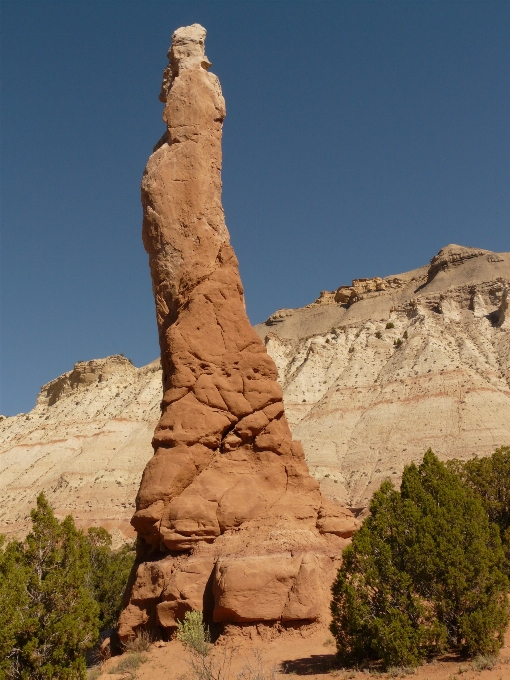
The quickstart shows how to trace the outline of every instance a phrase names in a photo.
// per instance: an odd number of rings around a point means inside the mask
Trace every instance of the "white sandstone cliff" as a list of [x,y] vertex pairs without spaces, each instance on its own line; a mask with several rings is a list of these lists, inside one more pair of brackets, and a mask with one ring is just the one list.
[[77,363],[74,369],[42,387],[35,408],[29,413],[3,419],[0,423],[0,534],[22,535],[30,524],[29,515],[39,491],[45,492],[59,518],[72,514],[80,527],[103,526],[113,533],[116,544],[125,541],[127,537],[135,537],[129,522],[134,509],[135,498],[144,466],[152,454],[151,441],[155,425],[160,416],[161,386],[161,372],[159,360],[139,369],[122,356],[116,355],[109,358]]

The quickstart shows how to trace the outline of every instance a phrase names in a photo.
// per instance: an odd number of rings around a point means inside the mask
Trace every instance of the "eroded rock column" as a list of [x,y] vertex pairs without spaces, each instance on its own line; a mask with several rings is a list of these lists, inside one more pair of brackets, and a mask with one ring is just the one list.
[[172,630],[188,608],[204,609],[206,616],[220,622],[316,620],[345,540],[357,525],[349,510],[323,502],[318,484],[309,474],[300,442],[293,441],[286,418],[276,367],[247,318],[236,257],[230,244],[221,202],[221,138],[225,107],[218,78],[208,71],[211,64],[204,55],[205,29],[196,24],[175,31],[160,97],[165,104],[163,117],[168,129],[150,157],[142,180],[143,239],[150,261],[163,368],[164,389],[162,415],[153,437],[154,455],[144,470],[132,523],[138,533],[140,565],[120,622],[120,636],[128,636],[141,626]]

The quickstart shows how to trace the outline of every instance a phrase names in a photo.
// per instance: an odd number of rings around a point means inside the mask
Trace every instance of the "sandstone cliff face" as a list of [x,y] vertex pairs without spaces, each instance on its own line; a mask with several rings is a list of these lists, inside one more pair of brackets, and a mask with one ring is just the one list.
[[404,465],[419,460],[429,446],[443,459],[483,456],[510,442],[510,335],[508,325],[508,289],[510,282],[510,254],[449,245],[432,258],[430,265],[407,273],[380,279],[361,279],[339,289],[351,291],[339,301],[338,291],[323,293],[315,303],[300,310],[281,310],[257,327],[278,367],[287,413],[293,433],[301,439],[311,471],[325,495],[354,507],[365,507],[374,491],[387,476],[398,482]]
[[162,359],[164,392],[161,417],[153,437],[154,454],[144,470],[132,523],[138,533],[138,569],[120,620],[119,633],[124,639],[143,627],[173,630],[187,609],[204,609],[206,616],[219,623],[316,620],[328,599],[328,590],[341,549],[358,524],[349,510],[323,500],[318,483],[310,476],[300,442],[293,441],[285,415],[276,366],[247,319],[237,261],[230,245],[221,204],[221,128],[226,109],[217,78],[206,70],[211,66],[204,54],[205,30],[197,24],[174,32],[162,93],[167,131],[149,160],[142,180],[143,238],[150,260]]

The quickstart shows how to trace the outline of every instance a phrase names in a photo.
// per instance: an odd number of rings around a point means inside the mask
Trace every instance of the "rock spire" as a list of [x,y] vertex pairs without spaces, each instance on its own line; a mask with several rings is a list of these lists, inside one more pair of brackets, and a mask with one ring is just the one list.
[[329,597],[329,584],[346,538],[354,532],[357,523],[350,511],[323,500],[317,482],[309,474],[301,444],[293,440],[286,418],[275,365],[247,318],[237,260],[229,241],[221,200],[221,139],[225,105],[218,78],[207,70],[211,65],[204,53],[205,29],[197,23],[174,32],[161,93],[167,130],[150,157],[142,181],[143,241],[149,257],[161,350],[164,391],[161,417],[153,437],[154,454],[143,474],[132,523],[138,534],[139,563],[120,622],[120,636],[126,638],[142,626],[172,631],[187,609],[203,609],[207,618],[216,622],[307,621],[318,619]]

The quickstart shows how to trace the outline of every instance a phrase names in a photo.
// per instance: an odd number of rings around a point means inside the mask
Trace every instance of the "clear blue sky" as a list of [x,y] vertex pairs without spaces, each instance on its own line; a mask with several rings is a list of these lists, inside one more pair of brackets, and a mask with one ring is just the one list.
[[158,94],[171,34],[178,26],[199,22],[208,29],[207,53],[222,84],[227,103],[224,142],[223,198],[228,227],[240,262],[250,320],[260,322],[278,308],[301,306],[356,277],[383,276],[420,266],[450,241],[499,251],[510,250],[510,138],[510,1],[276,1],[38,0],[17,0],[1,4],[1,222],[2,226],[1,333],[1,412],[8,415],[30,410],[41,385],[83,360],[122,352],[140,366],[159,355],[147,259],[141,243],[140,178],[151,149],[164,131]]

